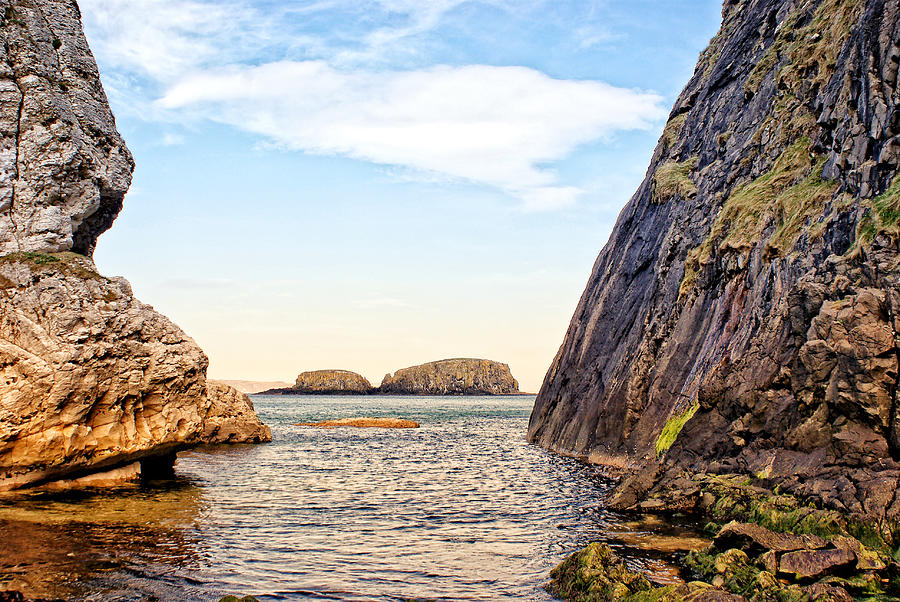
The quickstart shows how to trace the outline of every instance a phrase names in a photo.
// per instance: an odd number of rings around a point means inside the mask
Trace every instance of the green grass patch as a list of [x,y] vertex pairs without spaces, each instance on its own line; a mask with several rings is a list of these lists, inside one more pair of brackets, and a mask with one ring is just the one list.
[[664,128],[662,137],[665,144],[666,148],[672,148],[679,139],[685,123],[687,115],[685,112],[669,120]]
[[664,454],[674,443],[684,426],[694,415],[699,408],[699,402],[695,401],[691,406],[681,413],[671,417],[666,423],[659,435],[655,444],[656,453],[658,457]]
[[658,167],[653,177],[653,190],[652,197],[655,202],[660,203],[678,197],[685,199],[692,197],[697,193],[697,189],[690,175],[699,158],[693,157],[683,162],[669,161]]

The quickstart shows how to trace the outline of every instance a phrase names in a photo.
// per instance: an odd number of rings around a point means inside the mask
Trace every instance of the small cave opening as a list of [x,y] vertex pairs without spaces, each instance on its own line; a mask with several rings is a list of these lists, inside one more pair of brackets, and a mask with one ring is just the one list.
[[122,209],[124,196],[122,192],[113,192],[101,190],[99,207],[94,213],[84,219],[73,232],[73,242],[72,251],[91,258],[96,245],[97,238],[104,232],[109,229]]
[[177,452],[171,452],[163,455],[150,457],[140,460],[141,472],[141,481],[166,480],[173,479],[175,476],[174,466],[177,458]]

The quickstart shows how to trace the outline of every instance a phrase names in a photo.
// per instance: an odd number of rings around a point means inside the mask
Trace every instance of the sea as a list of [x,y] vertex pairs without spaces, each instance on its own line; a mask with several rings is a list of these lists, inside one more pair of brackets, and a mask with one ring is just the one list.
[[[261,419],[272,427],[274,441],[266,444],[206,447],[179,453],[175,479],[113,488],[23,492],[0,497],[0,590],[17,590],[33,598],[104,601],[217,601],[226,594],[252,595],[261,600],[403,601],[412,600],[552,600],[544,588],[552,568],[568,554],[593,541],[608,541],[631,565],[662,583],[678,581],[672,559],[704,541],[695,524],[615,514],[603,506],[612,485],[599,468],[545,451],[524,439],[534,396],[470,397],[378,396],[251,396]],[[315,428],[294,423],[363,416],[407,418],[419,422],[420,429]]]

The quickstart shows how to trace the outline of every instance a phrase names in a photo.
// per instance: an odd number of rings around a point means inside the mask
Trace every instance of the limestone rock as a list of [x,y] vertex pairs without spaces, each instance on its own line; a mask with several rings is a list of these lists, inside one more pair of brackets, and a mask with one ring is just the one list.
[[118,132],[99,78],[97,67],[82,32],[78,5],[72,0],[0,0],[0,30],[6,59],[0,63],[0,251],[0,255],[30,251],[53,252],[70,250],[91,256],[98,236],[109,228],[122,207],[123,196],[129,187],[134,166],[132,158]]
[[344,370],[318,370],[304,372],[298,375],[295,385],[291,388],[293,393],[304,394],[370,394],[374,389],[367,379],[356,373]]
[[220,381],[206,380],[206,392],[210,402],[208,410],[203,420],[203,429],[199,438],[205,443],[255,443],[268,442],[272,440],[271,428],[261,422],[248,395]]
[[[879,518],[900,516],[900,406],[897,402],[900,287],[900,139],[898,69],[900,62],[900,7],[896,0],[725,0],[722,25],[674,107],[643,183],[623,210],[605,248],[601,252],[567,332],[536,399],[527,434],[530,440],[564,454],[601,459],[665,482],[686,473],[743,473],[850,514]],[[635,505],[659,488],[645,483],[619,496]],[[665,180],[673,174],[685,181],[673,188]]]
[[139,460],[162,456],[196,443],[209,409],[205,377],[207,358],[193,340],[170,321],[134,298],[128,282],[120,278],[108,279],[97,274],[91,259],[70,253],[52,255],[16,254],[0,258],[0,489],[20,487],[63,478],[71,478],[124,466]]
[[385,376],[378,392],[394,394],[439,395],[504,395],[518,393],[518,384],[511,374],[508,365],[481,359],[448,359],[402,369]]

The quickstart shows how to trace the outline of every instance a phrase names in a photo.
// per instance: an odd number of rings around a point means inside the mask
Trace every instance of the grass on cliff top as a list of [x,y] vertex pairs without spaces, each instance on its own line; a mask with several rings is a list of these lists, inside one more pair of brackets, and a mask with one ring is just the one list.
[[783,64],[776,75],[780,82],[787,83],[792,90],[796,90],[802,85],[824,85],[834,72],[838,56],[846,40],[851,27],[858,21],[864,4],[863,0],[825,0],[816,7],[807,24],[798,29],[797,24],[814,8],[814,0],[804,0],[779,26],[773,42],[758,61],[744,85],[746,91],[755,94],[766,77],[783,60]]
[[661,203],[673,198],[679,197],[684,199],[692,197],[697,194],[697,189],[690,176],[690,172],[695,168],[698,157],[692,157],[682,162],[668,161],[659,167],[654,174],[652,199],[657,203]]
[[692,405],[681,413],[673,416],[667,421],[659,435],[655,444],[655,450],[658,457],[662,456],[674,443],[684,426],[694,415],[699,408],[699,402],[695,401]]
[[65,275],[84,279],[104,281],[108,282],[109,280],[86,266],[83,262],[85,256],[72,252],[45,253],[33,252],[18,252],[0,256],[0,265],[15,263],[26,264],[39,271],[50,269],[55,269]]
[[804,232],[816,232],[814,218],[821,216],[824,209],[838,191],[839,183],[821,179],[823,161],[812,161],[810,150],[810,139],[803,137],[787,147],[768,172],[736,188],[726,200],[714,223],[706,240],[688,253],[679,295],[685,295],[695,284],[702,266],[709,261],[715,246],[721,251],[744,251],[751,248],[762,239],[764,231],[774,222],[775,227],[767,242],[767,254],[782,256],[790,251]]

